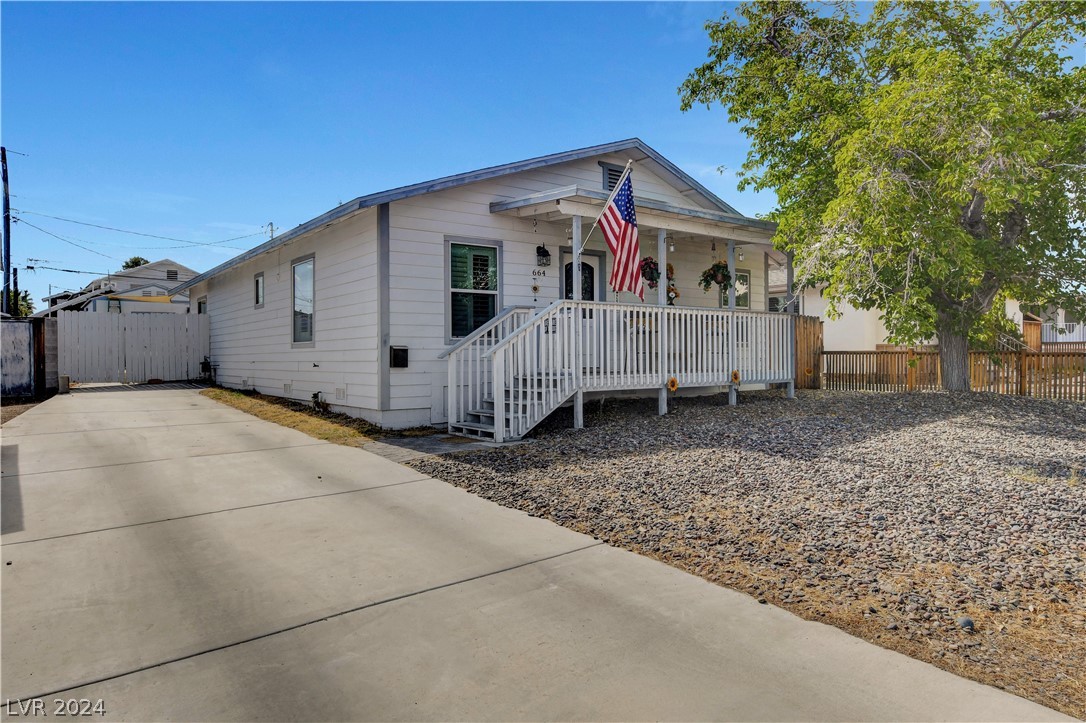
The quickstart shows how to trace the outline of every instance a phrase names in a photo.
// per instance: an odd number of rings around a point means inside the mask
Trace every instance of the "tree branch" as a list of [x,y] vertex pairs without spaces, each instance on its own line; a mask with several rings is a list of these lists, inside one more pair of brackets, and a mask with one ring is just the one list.
[[1039,119],[1043,121],[1074,117],[1086,114],[1086,107],[1079,105],[1074,105],[1068,108],[1045,111],[1039,114]]

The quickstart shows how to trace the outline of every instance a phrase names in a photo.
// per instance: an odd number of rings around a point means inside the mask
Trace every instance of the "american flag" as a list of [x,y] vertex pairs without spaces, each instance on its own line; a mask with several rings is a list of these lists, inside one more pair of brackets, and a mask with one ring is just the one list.
[[610,278],[610,286],[615,292],[627,291],[636,293],[643,302],[644,292],[640,267],[640,255],[636,217],[630,173],[627,171],[608,204],[599,218],[599,224],[609,248],[614,256],[614,261]]

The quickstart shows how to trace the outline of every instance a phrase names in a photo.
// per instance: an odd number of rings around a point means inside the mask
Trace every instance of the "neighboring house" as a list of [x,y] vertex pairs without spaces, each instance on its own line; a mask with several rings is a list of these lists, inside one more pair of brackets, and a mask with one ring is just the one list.
[[57,311],[108,311],[118,313],[187,313],[189,309],[188,294],[170,296],[170,289],[195,277],[198,272],[169,259],[164,259],[130,269],[123,270],[94,280],[78,292],[67,291],[45,297],[46,307],[33,316],[55,316]]
[[[211,356],[220,384],[303,400],[317,395],[337,409],[390,428],[447,423],[455,429],[503,439],[520,436],[558,405],[573,399],[577,415],[585,393],[639,390],[656,395],[671,375],[684,388],[729,388],[733,367],[745,384],[789,383],[793,376],[791,318],[768,313],[768,268],[787,261],[769,245],[775,226],[741,214],[640,140],[633,139],[483,169],[362,197],[342,205],[174,288],[173,293],[190,293],[193,312],[210,314]],[[628,160],[634,161],[632,175],[642,255],[674,264],[679,306],[698,308],[663,316],[664,283],[646,291],[643,303],[630,293],[616,295],[606,288],[612,260],[597,229],[579,254],[573,239],[588,232]],[[703,270],[730,253],[739,285],[734,298],[715,287],[706,294],[697,285]],[[573,308],[571,282],[580,264],[581,298],[594,303]],[[747,313],[720,311],[730,305]],[[571,361],[578,352],[585,363]]]
[[[881,319],[882,313],[879,309],[862,310],[847,304],[839,305],[840,316],[830,319],[827,312],[829,302],[822,295],[820,288],[806,287],[799,291],[796,299],[799,314],[820,317],[823,321],[823,348],[827,351],[870,351],[889,344],[887,330]],[[787,285],[784,269],[771,269],[769,277],[770,306],[773,311],[781,308],[787,299]],[[1038,322],[1038,317],[1023,311],[1016,300],[1006,300],[1005,305],[1005,314],[1021,331],[1025,322]],[[1043,341],[1047,342],[1056,340],[1048,338],[1049,332],[1045,331]],[[1053,324],[1047,323],[1045,329],[1050,329]],[[930,343],[937,343],[933,338]]]
[[1049,308],[1042,310],[1036,310],[1043,322],[1042,329],[1042,342],[1047,343],[1086,343],[1086,323],[1080,318],[1071,312],[1060,308]]

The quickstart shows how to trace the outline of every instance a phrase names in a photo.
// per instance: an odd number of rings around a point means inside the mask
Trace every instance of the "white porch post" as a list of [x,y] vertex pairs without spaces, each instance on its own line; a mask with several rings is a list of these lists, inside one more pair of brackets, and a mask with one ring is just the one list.
[[[572,319],[574,334],[574,367],[573,371],[575,392],[574,397],[574,429],[580,429],[584,427],[584,396],[582,387],[583,369],[583,316],[576,308]],[[575,214],[572,218],[572,239],[573,253],[571,287],[570,293],[575,305],[581,301],[582,293],[581,264],[582,226],[582,217]]]
[[658,232],[658,260],[661,277],[658,283],[658,305],[663,307],[659,318],[658,339],[661,379],[661,385],[658,395],[658,414],[665,415],[668,411],[668,404],[666,383],[669,377],[667,339],[666,315],[667,295],[667,261],[666,230],[661,228]]
[[505,361],[506,357],[503,350],[494,356],[492,363],[494,408],[494,443],[501,444],[504,440],[506,405],[506,368]]
[[[730,365],[737,370],[736,318],[735,313],[736,293],[735,284],[736,280],[735,263],[735,240],[728,240],[727,263],[729,269],[730,281],[728,292],[729,328],[728,341]],[[729,404],[733,406],[737,404],[737,390],[735,384],[731,383],[729,387]]]

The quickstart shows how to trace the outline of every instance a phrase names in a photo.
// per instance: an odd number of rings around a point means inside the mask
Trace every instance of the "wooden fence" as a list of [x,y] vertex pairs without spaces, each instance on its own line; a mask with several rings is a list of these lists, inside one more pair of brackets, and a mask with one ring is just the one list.
[[1050,352],[1079,352],[1086,353],[1086,342],[1044,342],[1041,347],[1041,351]]
[[[1086,351],[1012,352],[969,352],[971,390],[1056,399],[1086,401]],[[822,382],[825,389],[883,391],[900,392],[941,389],[941,377],[937,351],[900,351],[822,352]]]

